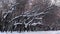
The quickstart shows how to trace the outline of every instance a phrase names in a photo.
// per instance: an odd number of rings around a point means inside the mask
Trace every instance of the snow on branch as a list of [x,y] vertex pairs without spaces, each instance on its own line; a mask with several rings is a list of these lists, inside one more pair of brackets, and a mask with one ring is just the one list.
[[42,19],[42,17],[40,18],[34,18],[37,19]]
[[14,25],[23,24],[21,23],[14,23]]
[[30,23],[34,20],[33,19],[31,20],[27,23],[26,22],[25,27],[27,27],[29,23]]
[[39,22],[37,23],[33,23],[30,25],[36,26],[37,24],[41,24],[41,25],[43,24]]

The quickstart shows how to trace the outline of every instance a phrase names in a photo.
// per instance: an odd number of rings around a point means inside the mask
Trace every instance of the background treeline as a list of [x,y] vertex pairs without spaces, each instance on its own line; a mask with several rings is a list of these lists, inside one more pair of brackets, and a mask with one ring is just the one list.
[[60,11],[59,13],[60,9],[60,8],[54,5],[52,5],[50,4],[50,0],[0,0],[0,31],[41,31],[54,30],[59,30],[60,28],[60,22],[59,24],[60,20],[59,17],[60,19]]

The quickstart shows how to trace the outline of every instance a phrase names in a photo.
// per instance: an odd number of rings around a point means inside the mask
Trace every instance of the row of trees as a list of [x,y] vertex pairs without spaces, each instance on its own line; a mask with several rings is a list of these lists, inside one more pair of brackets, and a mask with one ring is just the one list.
[[[39,30],[40,31],[45,30],[43,31],[50,30],[55,30],[60,29],[58,26],[57,28],[57,24],[60,24],[56,22],[59,18],[58,17],[56,12],[58,8],[59,10],[59,8],[53,5],[51,7],[50,1],[48,0],[49,1],[45,0],[7,0],[5,1],[1,1],[1,5],[2,5],[0,8],[0,31],[26,31],[24,30],[31,31],[38,31]],[[56,8],[56,9],[55,10],[55,8]],[[58,12],[59,12],[59,11],[58,10]],[[52,18],[52,19],[51,20],[51,18]],[[58,19],[57,20],[57,18],[58,18]],[[55,28],[55,26],[56,26],[56,27]]]

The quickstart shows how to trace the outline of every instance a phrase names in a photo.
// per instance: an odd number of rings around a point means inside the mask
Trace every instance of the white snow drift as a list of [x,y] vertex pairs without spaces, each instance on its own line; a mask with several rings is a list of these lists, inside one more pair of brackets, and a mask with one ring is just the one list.
[[19,32],[21,33],[17,32],[11,32],[13,33],[9,32],[0,32],[0,34],[60,34],[60,31],[40,31],[30,32],[32,31],[28,32],[26,31],[24,32]]

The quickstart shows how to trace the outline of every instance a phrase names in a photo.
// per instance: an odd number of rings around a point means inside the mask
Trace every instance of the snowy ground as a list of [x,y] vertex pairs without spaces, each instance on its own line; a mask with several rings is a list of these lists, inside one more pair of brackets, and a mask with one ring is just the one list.
[[20,32],[22,33],[16,32],[11,32],[13,33],[9,32],[0,32],[0,34],[60,34],[60,31],[36,31],[34,32]]

